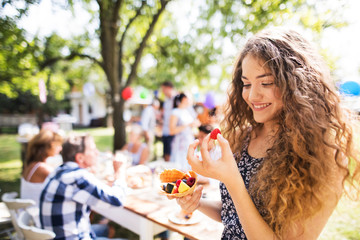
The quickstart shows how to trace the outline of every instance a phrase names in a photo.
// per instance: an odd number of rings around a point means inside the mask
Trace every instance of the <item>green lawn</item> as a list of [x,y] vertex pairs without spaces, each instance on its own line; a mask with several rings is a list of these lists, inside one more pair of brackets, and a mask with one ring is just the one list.
[[[335,212],[331,217],[319,239],[322,240],[356,240],[360,239],[360,202],[354,202],[344,198],[342,198]],[[20,145],[17,141],[17,135],[13,134],[0,134],[0,188],[1,190],[0,195],[5,192],[12,191],[19,192],[21,168],[22,164],[20,158]],[[76,130],[76,132],[87,132],[93,136],[100,151],[111,151],[113,141],[112,137],[113,133],[113,129],[103,128],[97,128],[95,129],[86,129]]]

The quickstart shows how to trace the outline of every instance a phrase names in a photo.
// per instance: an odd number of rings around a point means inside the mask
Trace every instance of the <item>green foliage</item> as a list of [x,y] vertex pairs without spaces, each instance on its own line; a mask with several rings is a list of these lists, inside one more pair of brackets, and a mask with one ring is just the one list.
[[0,113],[8,113],[6,114],[17,113],[21,114],[30,113],[35,113],[37,109],[41,106],[38,97],[33,95],[30,91],[27,91],[23,92],[17,92],[17,97],[15,98],[9,98],[5,95],[4,94],[0,94]]
[[[184,36],[177,35],[179,30],[174,22],[179,20],[174,18],[168,13],[163,16],[163,20],[149,42],[145,57],[152,59],[153,65],[143,67],[139,71],[137,84],[143,85],[151,89],[156,89],[162,81],[167,80],[173,81],[178,88],[193,86],[197,86],[202,90],[219,89],[221,81],[231,79],[231,72],[226,70],[232,63],[236,53],[231,56],[232,60],[224,59],[222,55],[226,41],[230,40],[235,46],[239,46],[246,36],[255,33],[268,26],[282,25],[288,22],[293,22],[311,30],[320,40],[323,29],[330,27],[341,27],[347,25],[342,21],[341,8],[344,3],[339,2],[330,6],[324,5],[324,1],[284,0],[269,1],[265,0],[244,0],[240,1],[220,0],[207,0],[204,4],[192,2],[193,6],[200,9],[199,16],[191,25],[189,32]],[[210,83],[211,75],[208,67],[214,64],[223,68],[217,84]],[[336,59],[330,56],[326,50],[322,50],[324,56],[334,71],[336,66]]]
[[36,64],[34,60],[33,54],[36,48],[32,42],[28,42],[25,37],[25,31],[21,29],[17,28],[16,23],[14,20],[8,17],[0,18],[0,87],[0,93],[9,94],[12,89],[14,84],[13,80],[23,80],[30,77],[33,70]]

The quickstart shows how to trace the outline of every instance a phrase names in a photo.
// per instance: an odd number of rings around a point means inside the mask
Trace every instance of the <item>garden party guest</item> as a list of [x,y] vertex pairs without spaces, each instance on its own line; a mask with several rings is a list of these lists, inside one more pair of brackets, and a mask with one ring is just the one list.
[[166,99],[163,104],[163,116],[162,135],[164,160],[167,161],[171,160],[170,159],[172,142],[174,137],[175,136],[170,134],[170,127],[169,129],[171,112],[173,108],[174,96],[175,98],[176,92],[173,83],[169,81],[166,81],[161,84],[161,89],[163,93],[166,97]]
[[131,129],[128,135],[129,143],[125,144],[122,150],[126,150],[128,152],[132,159],[131,158],[132,165],[146,164],[149,160],[150,154],[150,152],[148,144],[144,142],[144,132],[139,124],[131,124]]
[[29,212],[32,214],[37,225],[39,224],[38,208],[40,195],[46,178],[54,169],[51,165],[46,162],[47,158],[58,155],[62,149],[62,142],[63,140],[61,136],[55,132],[50,130],[42,130],[30,140],[27,147],[26,156],[24,164],[23,171],[21,176],[20,189],[20,194],[21,198],[26,199],[31,199],[35,201],[35,210]]
[[194,117],[193,111],[189,111],[189,107],[191,107],[190,102],[188,98],[184,93],[180,93],[174,97],[173,109],[171,113],[169,127],[171,135],[175,135],[172,144],[172,150],[171,154],[170,161],[176,163],[181,170],[187,170],[191,169],[186,160],[187,151],[189,146],[194,140],[194,134],[192,128],[198,126],[199,122],[195,116]]
[[154,151],[155,131],[156,131],[157,123],[157,116],[158,116],[160,112],[159,110],[160,106],[160,102],[158,99],[154,99],[152,103],[146,107],[144,109],[141,113],[141,117],[140,121],[141,127],[144,132],[145,141],[148,146],[150,150],[150,155],[153,155]]
[[[87,169],[95,165],[98,157],[98,152],[93,138],[90,135],[78,136],[73,135],[68,138],[63,145],[62,155],[64,163],[52,172],[45,183],[45,186],[40,196],[40,222],[42,228],[53,231],[56,235],[55,239],[96,239],[96,235],[91,225],[89,216],[92,208],[96,206],[98,211],[101,209],[107,210],[110,206],[116,206],[120,207],[124,205],[126,184],[125,181],[125,170],[126,164],[123,164],[124,161],[113,161],[114,173],[114,177],[115,181],[111,187],[99,180],[91,173]],[[105,232],[103,229],[98,229],[99,225],[96,225],[98,231]]]
[[[230,89],[224,119],[221,125],[222,134],[218,134],[217,139],[222,151],[222,157],[218,160],[210,159],[207,147],[211,140],[209,135],[205,138],[201,147],[202,162],[194,154],[198,141],[189,146],[188,161],[194,171],[202,175],[220,180],[221,202],[211,202],[201,199],[202,186],[198,187],[193,194],[177,200],[181,207],[190,213],[197,209],[224,224],[222,239],[317,239],[336,206],[343,192],[352,191],[353,186],[359,186],[359,158],[352,147],[354,126],[351,121],[351,115],[342,108],[338,94],[332,85],[329,70],[313,46],[300,34],[292,30],[274,29],[259,33],[251,37],[245,45],[236,63]],[[344,186],[348,181],[354,185]]]

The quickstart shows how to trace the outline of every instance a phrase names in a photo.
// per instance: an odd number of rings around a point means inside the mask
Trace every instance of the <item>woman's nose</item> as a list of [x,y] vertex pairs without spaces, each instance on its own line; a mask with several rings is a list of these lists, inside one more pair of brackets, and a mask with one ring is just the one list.
[[257,87],[255,84],[251,86],[249,94],[249,99],[252,100],[257,100],[261,98],[261,89],[258,85]]

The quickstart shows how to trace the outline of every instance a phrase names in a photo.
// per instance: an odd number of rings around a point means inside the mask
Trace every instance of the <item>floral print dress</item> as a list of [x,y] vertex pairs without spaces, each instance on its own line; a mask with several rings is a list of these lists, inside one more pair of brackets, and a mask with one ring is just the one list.
[[[222,204],[221,215],[222,222],[224,226],[224,230],[222,234],[222,239],[231,240],[246,240],[247,238],[238,217],[235,206],[227,189],[223,183],[220,183],[220,191]],[[237,164],[247,190],[249,189],[249,185],[251,178],[257,171],[259,167],[263,161],[263,158],[258,159],[250,156],[247,150],[249,141],[249,137],[245,142],[244,146],[242,150],[241,154],[235,154],[236,160],[240,159]],[[259,209],[259,203],[255,202],[255,206]]]

